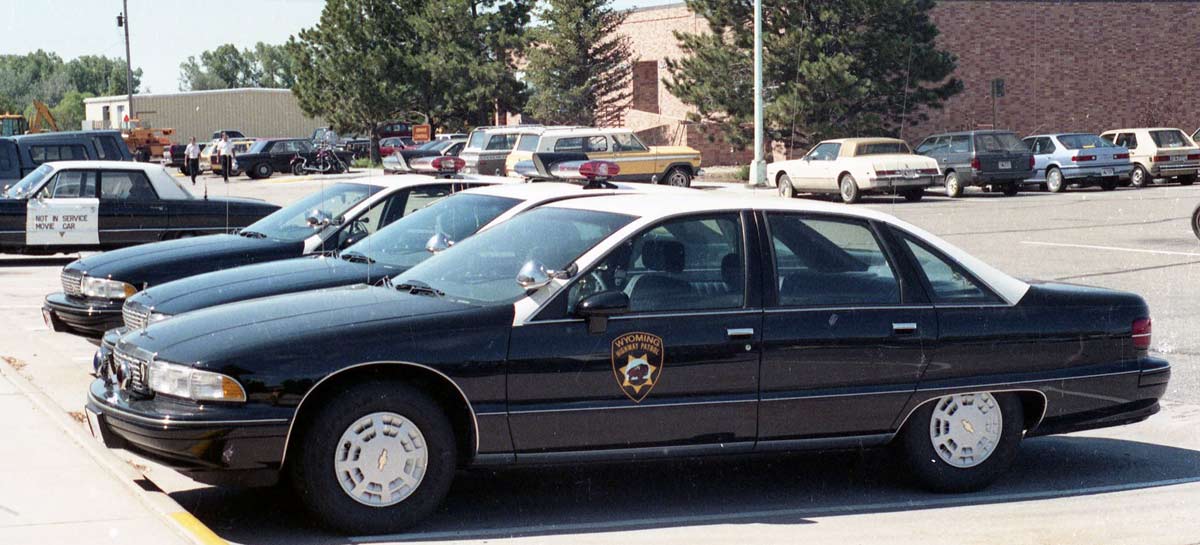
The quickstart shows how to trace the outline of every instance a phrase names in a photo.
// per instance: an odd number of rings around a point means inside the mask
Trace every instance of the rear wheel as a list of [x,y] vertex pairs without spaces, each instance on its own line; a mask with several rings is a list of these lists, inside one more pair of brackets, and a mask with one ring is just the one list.
[[691,178],[690,174],[683,169],[675,166],[664,177],[663,184],[676,187],[690,187]]
[[961,196],[963,192],[963,188],[956,172],[951,172],[946,175],[944,183],[947,197],[953,198],[957,198]]
[[299,176],[304,174],[304,168],[301,162],[296,162],[291,165],[291,171],[293,175]]
[[839,190],[842,201],[847,204],[851,204],[859,202],[861,198],[861,193],[853,176],[849,174],[844,174],[839,181]]
[[270,177],[273,173],[273,169],[269,163],[264,162],[256,165],[253,169],[253,177],[258,178],[266,178]]
[[923,199],[924,192],[924,188],[917,188],[915,189],[910,189],[902,191],[902,195],[906,201],[911,202],[917,202]]
[[1002,193],[1006,196],[1014,196],[1018,194],[1021,186],[1020,182],[1011,182],[1013,183],[1004,184],[1001,188]]
[[1192,228],[1195,235],[1200,240],[1200,206],[1196,206],[1198,207],[1193,211],[1192,220]]
[[1184,186],[1188,186],[1192,185],[1196,182],[1197,178],[1197,174],[1191,174],[1193,175],[1180,176],[1179,179],[1180,184]]
[[398,531],[423,519],[438,506],[448,491],[454,476],[457,455],[451,425],[442,409],[422,391],[402,382],[382,381],[366,384],[341,392],[320,409],[307,424],[297,445],[297,455],[289,466],[291,484],[312,513],[332,527],[349,534],[378,534]]
[[1116,189],[1119,183],[1119,179],[1114,177],[1110,178],[1106,178],[1101,180],[1100,185],[1101,189],[1105,191],[1112,191]]
[[1024,420],[1022,405],[1017,395],[982,392],[946,396],[925,403],[910,416],[900,438],[910,469],[923,486],[940,492],[964,492],[982,489],[997,479],[1013,463],[1022,437]]
[[788,198],[793,198],[796,194],[791,182],[790,177],[785,173],[781,173],[777,180],[777,188],[781,197]]
[[1057,168],[1051,168],[1046,175],[1046,186],[1049,191],[1055,193],[1062,192],[1066,186],[1061,170]]
[[1135,165],[1130,176],[1130,182],[1133,187],[1138,188],[1143,188],[1147,186],[1150,180],[1148,172],[1140,165]]

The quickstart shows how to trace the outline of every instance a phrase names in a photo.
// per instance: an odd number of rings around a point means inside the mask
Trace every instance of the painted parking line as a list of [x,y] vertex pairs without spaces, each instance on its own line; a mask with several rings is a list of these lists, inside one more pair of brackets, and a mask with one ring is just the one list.
[[1189,257],[1200,257],[1200,252],[1190,252],[1159,250],[1154,250],[1094,245],[1062,243],[1031,241],[1020,241],[1023,244],[1043,246],[1062,247],[1086,249],[1128,252],[1131,253],[1140,253],[1160,255],[1182,256]]
[[484,538],[488,536],[519,536],[551,533],[563,535],[587,531],[614,531],[652,527],[707,524],[717,524],[747,519],[802,517],[811,518],[873,512],[955,507],[985,504],[1041,500],[1129,491],[1195,483],[1200,482],[1200,476],[1173,479],[1067,489],[935,498],[927,500],[912,500],[822,507],[779,509],[705,515],[693,515],[568,524],[554,524],[487,529],[483,530],[448,531],[372,536],[350,537],[349,541],[356,543],[374,543],[401,540],[406,541]]

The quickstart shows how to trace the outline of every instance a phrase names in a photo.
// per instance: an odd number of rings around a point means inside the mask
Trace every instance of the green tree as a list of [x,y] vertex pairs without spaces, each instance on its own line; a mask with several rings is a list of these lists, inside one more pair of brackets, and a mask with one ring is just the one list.
[[[951,77],[956,65],[953,55],[936,47],[937,30],[929,16],[935,0],[763,0],[764,128],[768,138],[790,142],[791,147],[804,147],[824,138],[860,135],[896,134],[927,119],[925,111],[942,107],[947,99],[962,90],[962,81]],[[708,22],[711,33],[675,33],[686,56],[667,61],[670,78],[663,82],[670,92],[695,108],[693,120],[716,122],[733,145],[744,146],[752,139],[750,125],[753,119],[753,7],[749,0],[687,0],[688,7]]]
[[201,52],[199,59],[191,55],[180,66],[180,91],[253,87],[276,88],[290,88],[296,82],[293,73],[294,62],[284,45],[274,45],[258,42],[253,49],[239,49],[232,44],[224,44],[214,49]]
[[79,130],[82,126],[82,122],[85,118],[85,114],[84,99],[94,97],[92,93],[75,90],[71,90],[66,93],[58,104],[51,108],[51,112],[61,130]]
[[[73,88],[82,93],[87,93],[93,96],[101,96],[126,94],[126,76],[125,61],[122,59],[99,56],[84,55],[66,63],[65,68],[68,80]],[[133,88],[134,92],[138,92],[143,72],[140,68],[132,71]]]
[[536,31],[534,38],[538,45],[529,50],[527,74],[532,89],[526,111],[539,121],[557,124],[586,125],[605,124],[614,120],[614,112],[624,107],[630,98],[630,76],[633,62],[630,37],[616,33],[628,12],[613,10],[610,0],[547,0],[538,15],[545,25]]
[[294,61],[283,44],[275,45],[257,42],[253,51],[253,56],[257,66],[256,71],[257,79],[255,86],[269,88],[290,88],[295,84],[294,67]]
[[218,89],[224,89],[229,87],[226,83],[213,73],[209,71],[197,60],[195,56],[189,56],[180,66],[179,90],[184,91],[194,91]]

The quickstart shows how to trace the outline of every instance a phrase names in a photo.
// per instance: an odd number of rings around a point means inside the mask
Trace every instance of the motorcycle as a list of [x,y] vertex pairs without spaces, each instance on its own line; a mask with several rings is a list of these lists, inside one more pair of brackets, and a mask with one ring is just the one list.
[[348,171],[349,167],[337,155],[330,146],[319,146],[313,161],[310,165],[307,159],[298,152],[293,158],[290,163],[291,172],[295,175],[299,175],[315,173],[324,174],[338,174]]

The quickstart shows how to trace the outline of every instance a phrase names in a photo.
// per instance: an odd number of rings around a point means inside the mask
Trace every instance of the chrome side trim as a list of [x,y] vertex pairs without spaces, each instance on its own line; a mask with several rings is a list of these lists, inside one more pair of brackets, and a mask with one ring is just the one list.
[[733,404],[758,402],[757,397],[747,399],[703,401],[671,403],[603,406],[577,407],[572,407],[553,409],[511,410],[507,413],[511,416],[531,414],[589,411],[616,410],[644,408],[670,408],[692,406]]
[[[1046,413],[1048,409],[1048,398],[1044,392],[1036,389],[1008,389],[992,390],[973,387],[964,387],[964,391],[955,393],[961,394],[974,393],[1001,393],[1024,392],[1032,392],[1041,395],[1043,399],[1043,409],[1042,413],[1030,429],[1034,429],[1038,427],[1044,419]],[[905,425],[911,416],[924,405],[937,400],[945,396],[935,396],[916,405],[904,418],[891,434],[893,439],[903,430]]]
[[780,402],[843,397],[871,396],[880,395],[890,395],[905,394],[910,395],[915,392],[915,388],[907,388],[903,389],[874,391],[856,392],[851,392],[832,394],[800,395],[796,395],[773,397],[767,397],[764,395],[761,399],[762,402]]
[[314,384],[304,395],[293,411],[293,417],[289,424],[283,450],[280,460],[280,467],[284,465],[295,424],[301,409],[312,393],[323,383],[331,378],[342,374],[350,370],[370,366],[397,365],[413,367],[432,372],[451,384],[459,394],[461,398],[465,403],[471,416],[473,441],[474,445],[472,457],[479,452],[479,428],[477,415],[470,401],[459,385],[444,373],[426,365],[410,362],[388,361],[374,361],[361,363],[342,368],[326,376]]
[[[697,316],[732,315],[749,315],[762,313],[764,309],[732,309],[730,310],[688,311],[639,314],[629,314],[609,317],[610,321],[651,318],[663,318]],[[516,327],[530,325],[565,323],[584,323],[584,318],[563,318],[550,320],[533,320],[513,325]]]
[[834,306],[786,307],[768,308],[765,312],[771,314],[793,313],[800,312],[852,311],[857,310],[933,310],[938,307],[931,305],[881,305],[879,306]]
[[151,418],[132,413],[112,405],[97,397],[89,391],[89,399],[102,407],[106,414],[114,413],[125,419],[133,420],[143,423],[159,426],[209,426],[232,425],[279,424],[289,422],[286,418],[272,419],[230,420],[210,420],[200,421],[178,420],[167,418]]

